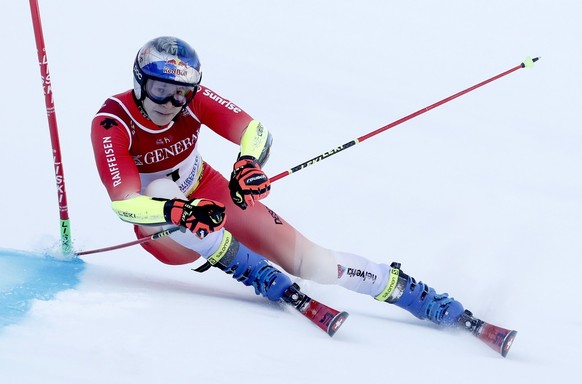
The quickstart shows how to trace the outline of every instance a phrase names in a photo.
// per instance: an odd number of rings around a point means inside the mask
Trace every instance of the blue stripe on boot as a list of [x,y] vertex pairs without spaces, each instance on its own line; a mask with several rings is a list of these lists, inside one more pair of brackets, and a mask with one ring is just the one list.
[[406,287],[398,300],[393,304],[408,311],[420,319],[427,319],[439,325],[446,326],[454,326],[457,322],[464,309],[461,303],[460,303],[446,293],[441,294],[437,294],[434,289],[421,282],[416,283],[412,277],[408,276]]
[[224,271],[229,274],[233,274],[233,278],[248,286],[254,286],[256,295],[261,295],[273,301],[279,301],[285,292],[292,284],[289,277],[274,267],[262,256],[252,251],[243,244],[239,242],[239,248],[234,258]]

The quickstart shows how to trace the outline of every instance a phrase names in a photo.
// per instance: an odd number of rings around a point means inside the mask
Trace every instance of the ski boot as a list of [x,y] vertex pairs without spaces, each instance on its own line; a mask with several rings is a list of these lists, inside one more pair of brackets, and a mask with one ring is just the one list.
[[435,290],[407,275],[400,269],[401,263],[392,262],[391,267],[389,280],[385,289],[378,295],[375,298],[380,301],[384,301],[395,305],[408,311],[420,319],[427,319],[440,326],[449,327],[457,326],[459,318],[464,310],[462,304],[447,295],[447,293],[437,294]]
[[[237,280],[248,286],[254,286],[256,295],[261,295],[272,301],[279,301],[283,296],[285,292],[292,284],[290,278],[279,270],[271,265],[266,258],[252,251],[233,237],[228,231],[225,231],[222,242],[217,251],[207,259],[208,263],[213,266],[217,267]],[[203,271],[205,268],[199,268],[198,271]]]

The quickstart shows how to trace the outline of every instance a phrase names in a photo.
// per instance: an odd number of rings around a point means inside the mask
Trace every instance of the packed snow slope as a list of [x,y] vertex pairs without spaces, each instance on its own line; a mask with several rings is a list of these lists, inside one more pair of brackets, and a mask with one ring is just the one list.
[[[521,63],[527,57],[543,57],[532,69],[522,69],[273,184],[267,204],[312,239],[327,247],[360,254],[379,262],[401,261],[405,272],[458,299],[481,318],[519,332],[510,354],[504,359],[469,334],[440,330],[393,306],[336,287],[298,281],[308,294],[351,315],[333,339],[289,308],[268,302],[215,269],[199,275],[186,266],[164,266],[138,246],[84,257],[61,268],[38,255],[58,241],[59,226],[51,148],[28,1],[5,1],[0,17],[0,33],[3,37],[1,102],[3,183],[1,188],[0,299],[4,308],[20,308],[20,313],[0,323],[0,380],[6,384],[53,383],[312,383],[327,382],[540,383],[565,381],[580,374],[582,322],[578,279],[582,271],[581,86],[579,41],[582,4],[577,0],[452,1],[323,1],[222,0],[170,3],[148,0],[84,2],[39,0],[60,134],[72,232],[78,251],[133,241],[132,229],[113,215],[93,162],[89,133],[90,119],[107,97],[131,87],[134,55],[147,40],[160,35],[175,35],[192,43],[202,59],[205,84],[250,112],[273,132],[275,140],[266,173],[274,175]],[[205,129],[199,142],[203,157],[227,175],[239,149]],[[23,293],[22,287],[34,280],[34,288]]]

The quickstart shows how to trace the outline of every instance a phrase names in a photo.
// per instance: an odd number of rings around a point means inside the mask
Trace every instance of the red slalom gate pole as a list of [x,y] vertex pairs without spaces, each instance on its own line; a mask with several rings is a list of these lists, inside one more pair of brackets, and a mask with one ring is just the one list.
[[359,137],[338,147],[332,149],[290,169],[280,173],[270,178],[270,181],[273,182],[305,168],[329,157],[353,146],[389,129],[401,124],[409,120],[461,96],[489,83],[525,67],[532,67],[535,62],[539,60],[539,56],[535,58],[527,58],[520,64],[510,69],[490,78],[448,97],[406,116],[380,128],[365,135]]
[[32,20],[43,87],[44,94],[53,155],[53,161],[60,218],[60,228],[61,246],[63,254],[67,255],[72,253],[71,235],[64,175],[56,116],[51,83],[40,15],[39,8],[37,0],[30,0],[30,4]]

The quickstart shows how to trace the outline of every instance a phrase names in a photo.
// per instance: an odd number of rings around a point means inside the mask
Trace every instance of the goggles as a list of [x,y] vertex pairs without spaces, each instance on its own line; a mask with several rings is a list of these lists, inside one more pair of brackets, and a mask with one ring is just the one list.
[[154,79],[147,79],[145,86],[145,91],[148,98],[157,104],[165,104],[170,101],[174,107],[181,107],[189,103],[193,98],[196,92],[197,88],[196,86],[191,86],[176,84]]

